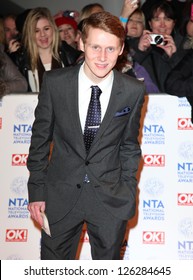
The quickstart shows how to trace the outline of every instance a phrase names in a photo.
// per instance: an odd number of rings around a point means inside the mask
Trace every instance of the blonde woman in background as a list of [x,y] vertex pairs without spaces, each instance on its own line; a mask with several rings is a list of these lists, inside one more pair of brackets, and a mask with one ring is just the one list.
[[28,15],[26,19],[23,31],[22,37],[22,41],[23,49],[18,50],[15,55],[14,61],[23,75],[26,77],[29,86],[29,90],[33,92],[39,92],[41,87],[44,72],[49,70],[58,68],[62,67],[66,67],[74,64],[81,53],[70,46],[65,42],[61,42],[59,36],[58,30],[53,18],[48,8],[42,7],[38,7],[31,10]]
[[93,4],[89,4],[83,7],[81,10],[79,18],[79,22],[86,18],[87,18],[92,14],[100,12],[103,12],[104,11],[104,7],[99,3],[91,3]]

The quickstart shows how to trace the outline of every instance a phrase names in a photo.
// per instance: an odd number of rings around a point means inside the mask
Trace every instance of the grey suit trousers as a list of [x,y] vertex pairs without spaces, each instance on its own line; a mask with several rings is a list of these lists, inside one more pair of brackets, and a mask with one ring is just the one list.
[[81,194],[74,208],[60,221],[50,226],[54,237],[49,237],[46,233],[42,231],[41,250],[41,260],[72,260],[76,259],[77,250],[82,230],[83,224],[86,223],[89,240],[91,247],[91,251],[92,259],[97,260],[119,260],[121,248],[125,233],[127,224],[127,220],[122,220],[115,217],[105,209],[104,205],[97,199],[93,186],[89,183],[83,183]]

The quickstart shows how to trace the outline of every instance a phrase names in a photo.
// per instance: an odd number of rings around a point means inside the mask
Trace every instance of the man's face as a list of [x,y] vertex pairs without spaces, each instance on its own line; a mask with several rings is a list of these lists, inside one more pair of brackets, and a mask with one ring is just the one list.
[[18,32],[16,28],[15,20],[13,18],[9,17],[5,19],[4,24],[5,33],[6,39],[6,43],[9,44],[10,40],[12,40],[14,37],[15,36],[19,33]]
[[94,28],[90,28],[88,32],[88,36],[84,45],[81,39],[81,49],[85,54],[85,65],[84,69],[86,74],[93,82],[98,83],[107,77],[110,72],[115,65],[118,57],[123,51],[123,46],[121,46],[120,39],[117,37],[100,29]]

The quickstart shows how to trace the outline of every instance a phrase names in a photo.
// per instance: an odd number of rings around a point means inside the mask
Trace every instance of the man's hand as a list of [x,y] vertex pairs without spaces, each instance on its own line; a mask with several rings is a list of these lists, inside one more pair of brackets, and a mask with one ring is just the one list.
[[15,52],[19,49],[21,45],[17,40],[13,39],[11,40],[10,40],[8,48],[9,49],[9,53],[11,53]]
[[45,202],[43,201],[36,201],[38,202],[33,202],[29,203],[28,208],[28,209],[30,212],[32,219],[34,219],[42,228],[43,224],[43,220],[41,214],[41,213],[45,211]]

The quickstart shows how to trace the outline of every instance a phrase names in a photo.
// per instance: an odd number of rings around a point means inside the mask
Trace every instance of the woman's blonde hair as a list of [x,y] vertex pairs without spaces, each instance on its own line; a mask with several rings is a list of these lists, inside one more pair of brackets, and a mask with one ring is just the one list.
[[38,49],[35,38],[36,28],[38,20],[43,19],[41,18],[47,19],[50,25],[53,30],[53,39],[51,48],[52,52],[52,56],[57,60],[59,61],[59,57],[58,50],[60,42],[58,30],[53,18],[48,8],[42,7],[38,7],[33,9],[29,12],[29,13],[26,19],[22,35],[22,39],[24,46],[26,49],[30,58],[31,68],[32,72],[33,71],[37,68],[38,58],[39,60],[39,54]]

